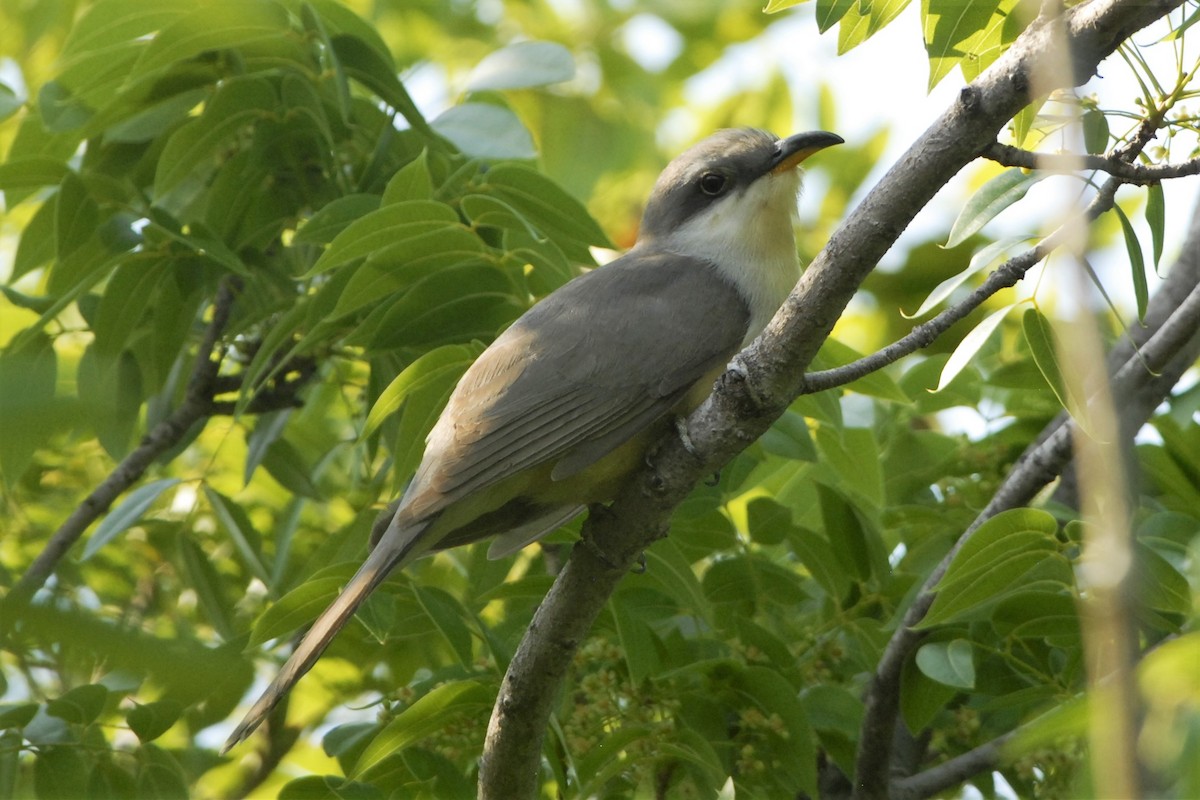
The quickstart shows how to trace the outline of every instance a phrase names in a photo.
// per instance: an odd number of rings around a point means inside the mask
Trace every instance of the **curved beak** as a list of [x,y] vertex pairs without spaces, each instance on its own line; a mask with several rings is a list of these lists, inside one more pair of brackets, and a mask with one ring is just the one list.
[[778,142],[771,163],[770,170],[771,174],[778,174],[796,167],[811,155],[827,147],[844,143],[841,137],[833,133],[822,131],[813,131],[793,135]]

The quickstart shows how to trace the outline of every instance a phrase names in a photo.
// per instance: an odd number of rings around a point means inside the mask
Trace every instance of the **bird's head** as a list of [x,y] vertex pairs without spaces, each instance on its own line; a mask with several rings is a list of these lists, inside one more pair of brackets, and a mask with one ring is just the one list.
[[779,307],[799,276],[794,230],[800,181],[799,164],[818,150],[844,142],[838,135],[821,131],[802,133],[781,140],[762,130],[732,129],[716,132],[679,156],[661,173],[645,210],[637,246],[669,252],[713,265],[741,292],[752,314],[746,341],[757,334]]

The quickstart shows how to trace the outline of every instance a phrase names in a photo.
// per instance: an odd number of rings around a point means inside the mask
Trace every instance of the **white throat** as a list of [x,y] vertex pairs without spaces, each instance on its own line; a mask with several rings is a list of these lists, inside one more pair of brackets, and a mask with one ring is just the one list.
[[794,232],[797,215],[796,201],[800,186],[800,170],[789,170],[783,173],[763,176],[738,193],[732,194],[690,219],[660,242],[667,251],[711,262],[737,288],[750,307],[750,323],[743,347],[758,335],[780,307],[800,277]]

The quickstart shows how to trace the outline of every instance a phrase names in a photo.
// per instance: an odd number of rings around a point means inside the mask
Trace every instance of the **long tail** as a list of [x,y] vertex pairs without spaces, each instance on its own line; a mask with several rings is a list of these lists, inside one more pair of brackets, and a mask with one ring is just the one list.
[[370,594],[394,569],[417,558],[428,549],[428,544],[422,546],[420,534],[429,523],[421,524],[418,529],[409,529],[398,535],[394,521],[384,538],[370,553],[365,561],[331,604],[316,620],[269,686],[258,699],[226,741],[221,752],[225,753],[252,733],[275,706],[316,662],[336,635]]

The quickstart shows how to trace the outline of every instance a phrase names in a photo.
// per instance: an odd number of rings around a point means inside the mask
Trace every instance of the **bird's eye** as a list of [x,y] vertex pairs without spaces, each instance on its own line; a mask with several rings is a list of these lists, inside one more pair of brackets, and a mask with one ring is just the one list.
[[700,179],[699,186],[704,193],[711,196],[716,196],[721,194],[725,189],[727,182],[727,178],[723,175],[714,172],[705,173]]

